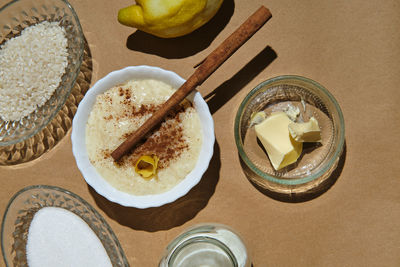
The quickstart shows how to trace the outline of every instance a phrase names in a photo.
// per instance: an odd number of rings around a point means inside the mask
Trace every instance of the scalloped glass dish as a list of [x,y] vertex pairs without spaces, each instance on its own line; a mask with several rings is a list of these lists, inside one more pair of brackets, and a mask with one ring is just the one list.
[[[324,87],[312,80],[303,77],[287,75],[270,79],[256,86],[245,98],[239,107],[235,120],[234,130],[236,143],[244,171],[249,180],[265,189],[275,192],[287,194],[298,193],[303,193],[316,187],[329,178],[332,172],[336,168],[344,146],[344,119],[340,108],[336,100]],[[289,105],[297,106],[301,111],[300,116],[306,118],[315,117],[319,123],[322,139],[321,143],[304,143],[302,154],[297,162],[278,171],[273,168],[265,151],[257,140],[254,128],[250,126],[251,122],[251,115],[255,112],[264,111],[267,115],[275,111],[285,111]]]
[[116,85],[121,84],[133,79],[152,79],[161,81],[177,89],[186,81],[175,73],[157,67],[147,66],[131,66],[110,73],[98,81],[87,93],[79,105],[77,112],[73,120],[71,139],[72,139],[72,150],[78,167],[87,183],[98,193],[111,201],[124,206],[140,208],[158,207],[174,201],[188,193],[201,179],[208,166],[213,154],[214,143],[215,139],[214,134],[214,123],[207,104],[201,96],[199,92],[193,92],[186,98],[192,102],[199,116],[203,136],[202,140],[202,144],[196,165],[192,171],[181,181],[171,189],[165,192],[159,194],[135,195],[120,191],[114,187],[103,178],[89,160],[85,139],[86,127],[89,116],[96,99],[97,95],[101,94]]
[[19,35],[23,29],[44,21],[59,22],[65,29],[68,42],[67,48],[68,52],[68,64],[59,86],[47,102],[29,115],[17,121],[5,121],[0,118],[0,146],[7,146],[21,142],[33,136],[45,127],[59,111],[66,101],[69,95],[79,73],[84,51],[84,38],[80,23],[77,15],[70,4],[64,0],[16,0],[7,4],[0,9],[0,45],[8,40]]
[[36,212],[45,207],[57,207],[65,209],[72,212],[77,215],[85,221],[101,241],[110,259],[113,266],[129,266],[123,250],[117,238],[110,227],[101,215],[88,203],[76,194],[61,188],[53,186],[41,185],[27,187],[21,190],[14,195],[9,202],[3,217],[1,233],[1,243],[3,256],[6,266],[27,266],[26,248],[29,226]]

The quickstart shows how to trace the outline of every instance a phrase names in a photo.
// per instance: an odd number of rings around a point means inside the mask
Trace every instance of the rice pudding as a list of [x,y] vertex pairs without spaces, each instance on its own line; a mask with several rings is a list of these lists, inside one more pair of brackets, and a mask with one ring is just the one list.
[[[174,93],[176,89],[163,82],[156,80],[132,80],[120,85],[116,86],[97,96],[96,101],[89,116],[86,128],[86,146],[90,162],[104,179],[118,190],[135,195],[141,195],[158,194],[169,190],[185,178],[195,166],[202,146],[202,131],[199,117],[195,109],[190,105],[182,106],[170,114],[161,125],[147,136],[146,140],[116,163],[111,156],[111,152],[116,148],[131,134],[137,129]],[[150,178],[144,178],[135,172],[135,164],[142,155],[155,155],[159,158],[157,174]]]

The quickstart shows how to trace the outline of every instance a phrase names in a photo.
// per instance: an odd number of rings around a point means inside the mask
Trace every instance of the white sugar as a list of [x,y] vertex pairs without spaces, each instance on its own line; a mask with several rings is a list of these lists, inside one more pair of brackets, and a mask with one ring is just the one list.
[[112,266],[106,251],[99,239],[85,221],[75,214],[65,209],[53,207],[45,207],[38,211],[35,215],[31,223],[29,230],[26,251],[27,249],[27,262],[30,267],[60,266],[75,266],[73,267],[83,266],[87,267],[94,266],[98,267],[103,266]]

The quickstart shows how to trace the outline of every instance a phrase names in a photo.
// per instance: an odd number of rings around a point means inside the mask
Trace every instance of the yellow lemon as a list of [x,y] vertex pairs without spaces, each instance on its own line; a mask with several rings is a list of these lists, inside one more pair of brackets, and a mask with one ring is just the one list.
[[118,16],[118,20],[121,24],[135,28],[162,38],[171,38],[185,35],[195,30],[203,25],[211,19],[216,13],[224,0],[136,0],[137,4],[119,10]]
[[145,178],[150,178],[155,175],[157,171],[159,158],[157,156],[153,155],[149,156],[148,155],[144,155],[140,157],[136,163],[135,167],[135,171],[140,175]]

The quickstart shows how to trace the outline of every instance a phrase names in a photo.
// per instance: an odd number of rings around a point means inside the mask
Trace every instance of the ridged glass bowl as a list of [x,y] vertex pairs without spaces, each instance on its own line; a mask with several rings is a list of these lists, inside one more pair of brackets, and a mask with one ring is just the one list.
[[26,246],[30,224],[36,212],[45,207],[56,207],[63,208],[77,215],[85,221],[101,241],[110,259],[113,266],[129,266],[123,250],[117,238],[110,227],[104,219],[90,204],[74,193],[58,187],[44,185],[28,186],[21,190],[14,195],[9,202],[4,215],[1,228],[1,244],[3,256],[6,266],[27,266]]
[[77,15],[70,4],[64,0],[15,0],[3,6],[0,10],[0,44],[4,43],[8,40],[14,37],[19,36],[22,30],[30,26],[44,21],[55,22],[59,22],[65,29],[68,42],[67,46],[68,56],[68,64],[59,86],[47,102],[29,115],[17,121],[5,121],[0,118],[0,146],[7,146],[21,142],[33,136],[45,127],[59,111],[64,104],[69,95],[79,73],[84,51],[84,38],[80,23]]
[[[343,151],[345,138],[344,131],[344,119],[339,105],[330,92],[316,82],[304,77],[287,75],[272,78],[256,86],[245,98],[240,105],[236,116],[234,129],[235,139],[244,172],[249,180],[261,188],[277,193],[290,194],[300,194],[315,190],[329,178],[338,165],[339,159]],[[318,143],[304,143],[302,153],[297,162],[278,171],[273,168],[266,153],[258,139],[251,121],[252,116],[255,112],[264,111],[268,115],[275,111],[285,111],[290,104],[299,108],[301,117],[306,121],[312,116],[316,118],[320,126],[322,142]]]

